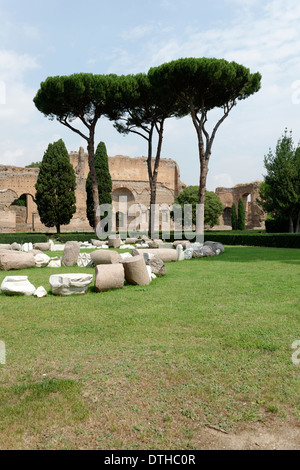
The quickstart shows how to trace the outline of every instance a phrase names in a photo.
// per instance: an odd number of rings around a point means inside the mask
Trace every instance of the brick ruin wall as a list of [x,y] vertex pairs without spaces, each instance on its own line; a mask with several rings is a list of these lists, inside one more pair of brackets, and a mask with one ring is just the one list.
[[[55,232],[55,228],[47,228],[41,222],[33,199],[35,194],[35,184],[37,180],[39,169],[0,165],[0,232],[32,231],[41,232]],[[147,168],[147,157],[132,158],[118,155],[113,157],[109,157],[109,167],[113,183],[112,199],[116,212],[118,212],[119,196],[127,196],[129,204],[141,204],[149,208],[150,191]],[[86,180],[89,171],[87,155],[81,147],[79,152],[70,152],[70,160],[76,173],[76,211],[69,225],[61,227],[61,231],[70,232],[92,231],[86,216],[86,192],[85,188]],[[170,159],[161,159],[158,176],[157,195],[157,203],[172,205],[175,198],[185,186],[180,180],[179,168],[176,162]],[[26,207],[12,205],[22,194],[26,194]]]
[[[55,228],[49,229],[41,223],[33,198],[35,193],[35,186],[39,170],[38,168],[24,168],[12,166],[0,165],[0,232],[30,231],[45,232],[55,232]],[[109,157],[109,167],[113,182],[112,198],[115,211],[119,212],[119,196],[127,196],[128,204],[141,204],[149,209],[150,191],[146,157],[132,158],[118,155],[113,157]],[[213,229],[231,228],[231,218],[232,204],[235,203],[237,208],[239,197],[243,200],[245,211],[246,228],[264,228],[265,215],[256,202],[260,181],[237,185],[232,188],[218,187],[215,191],[224,206],[224,212],[220,219],[220,224]],[[66,232],[79,231],[92,231],[86,216],[86,196],[85,183],[89,171],[87,155],[81,147],[78,152],[70,152],[70,159],[75,171],[77,184],[76,191],[76,212],[68,226],[62,226],[61,230]],[[163,204],[172,205],[175,198],[185,186],[180,179],[179,167],[176,162],[170,159],[161,159],[158,176],[157,195],[157,204]],[[23,194],[26,194],[26,208],[11,204]]]
[[218,187],[215,192],[217,194],[224,206],[224,212],[220,219],[220,225],[224,228],[231,228],[231,216],[233,203],[235,203],[237,210],[238,208],[238,202],[240,198],[242,199],[245,211],[245,220],[246,228],[249,229],[259,228],[264,229],[266,224],[264,223],[266,214],[262,210],[256,201],[259,196],[259,187],[262,181],[255,181],[255,182],[243,184],[239,184],[231,188]]

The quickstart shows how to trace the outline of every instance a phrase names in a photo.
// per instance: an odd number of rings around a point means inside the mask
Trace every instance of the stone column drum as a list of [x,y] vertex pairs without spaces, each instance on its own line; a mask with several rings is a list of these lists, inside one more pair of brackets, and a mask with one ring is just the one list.
[[120,263],[121,259],[121,257],[119,253],[115,251],[111,250],[112,251],[104,251],[100,250],[93,251],[90,255],[94,265],[109,264],[111,264]]
[[63,266],[72,266],[76,264],[77,264],[77,260],[80,253],[80,243],[75,241],[69,241],[67,242],[66,242],[62,257],[62,261],[61,261]]
[[125,273],[125,277],[126,281],[130,284],[137,285],[149,285],[151,281],[149,277],[148,271],[145,263],[143,255],[139,255],[123,260],[123,264]]
[[95,292],[104,292],[111,289],[116,289],[123,288],[125,279],[124,270],[123,266],[120,262],[119,264],[109,264],[97,265],[95,268]]

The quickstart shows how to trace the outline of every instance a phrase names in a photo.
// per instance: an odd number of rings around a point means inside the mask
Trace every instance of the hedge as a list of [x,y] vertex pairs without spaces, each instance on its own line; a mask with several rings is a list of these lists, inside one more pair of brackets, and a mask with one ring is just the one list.
[[83,242],[88,241],[91,239],[98,239],[97,235],[93,232],[77,232],[75,233],[62,233],[58,235],[54,235],[54,238],[61,243],[65,243],[68,241],[74,241]]
[[[290,248],[300,248],[300,234],[280,233],[262,233],[258,231],[249,232],[245,231],[241,232],[235,231],[221,232],[213,231],[205,232],[204,241],[215,241],[227,245],[258,246],[267,247]],[[69,241],[88,241],[93,238],[97,239],[97,235],[92,232],[70,233],[63,233],[59,235],[53,234],[47,236],[46,234],[26,232],[28,233],[6,233],[0,234],[0,244],[9,244],[16,242],[21,244],[27,242],[37,243],[40,242],[46,242],[50,236],[62,243]],[[172,242],[179,239],[191,239],[192,243],[194,239],[187,237],[195,235],[193,232],[181,237],[178,233],[170,232],[170,236],[166,237],[161,233],[157,234],[159,238],[163,238],[167,241]],[[136,236],[142,235],[139,232]]]
[[238,234],[216,234],[211,232],[205,234],[205,241],[208,240],[220,242],[225,245],[233,245],[256,246],[266,247],[289,248],[300,248],[300,234],[280,233],[271,234],[267,233],[255,234],[248,234],[244,233]]
[[[296,234],[284,233],[286,234],[276,233],[270,234],[257,230],[259,231],[231,231],[221,232],[213,231],[205,232],[204,239],[206,241],[208,240],[220,242],[225,245],[233,245],[256,246],[268,247],[289,248],[300,248],[300,234]],[[58,240],[64,242],[71,240],[78,241],[87,241],[93,238],[97,238],[97,235],[92,232],[86,233],[60,234]],[[184,234],[171,232],[168,237],[165,236],[160,232],[157,237],[166,241],[173,242],[174,240],[183,239],[181,240],[190,239],[192,243],[195,236],[194,232],[187,233],[186,236]],[[138,237],[142,235],[141,233],[131,234],[127,236],[134,236]],[[125,239],[123,235],[121,239]]]
[[45,234],[40,233],[24,232],[17,232],[15,233],[0,233],[0,244],[11,244],[15,242],[20,244],[32,242],[33,243],[47,242],[49,237]]

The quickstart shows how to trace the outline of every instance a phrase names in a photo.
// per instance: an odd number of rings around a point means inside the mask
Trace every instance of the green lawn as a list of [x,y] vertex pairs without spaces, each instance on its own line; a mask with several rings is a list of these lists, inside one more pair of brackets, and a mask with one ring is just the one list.
[[49,276],[61,272],[95,272],[92,268],[31,269],[14,272],[0,272],[0,282],[8,275],[27,275],[36,287],[43,285],[49,292],[46,298],[0,296],[0,338],[6,345],[6,365],[0,365],[0,449],[198,449],[199,433],[208,423],[229,431],[244,422],[268,420],[275,416],[282,421],[288,418],[300,419],[300,367],[292,363],[292,343],[300,338],[299,288],[300,280],[300,250],[229,246],[220,256],[167,264],[167,276],[155,279],[148,287],[126,285],[123,289],[96,294],[92,286],[86,295],[60,298],[50,294]]

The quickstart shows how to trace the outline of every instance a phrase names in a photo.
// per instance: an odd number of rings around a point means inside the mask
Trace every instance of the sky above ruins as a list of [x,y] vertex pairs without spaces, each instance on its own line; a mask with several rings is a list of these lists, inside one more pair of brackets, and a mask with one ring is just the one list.
[[[81,72],[128,74],[148,71],[150,67],[181,57],[215,57],[238,62],[262,74],[262,88],[258,93],[237,105],[219,129],[213,147],[207,184],[209,191],[221,186],[230,187],[234,185],[263,179],[264,169],[263,159],[270,147],[274,149],[285,128],[292,130],[295,146],[300,139],[300,27],[300,2],[296,0],[142,0],[116,0],[109,2],[101,0],[25,0],[0,0],[0,134],[0,164],[22,166],[41,160],[48,144],[62,138],[70,152],[82,146],[86,149],[86,142],[57,122],[48,120],[35,107],[32,101],[41,83],[47,76],[64,75]],[[179,120],[167,120],[162,157],[174,159],[179,164],[182,181],[189,185],[197,185],[199,181],[199,165],[196,135],[190,117]],[[107,119],[100,119],[95,140],[105,142],[109,155],[143,156],[147,154],[146,141],[136,135],[120,136]],[[219,114],[212,111],[208,123],[213,124]]]

